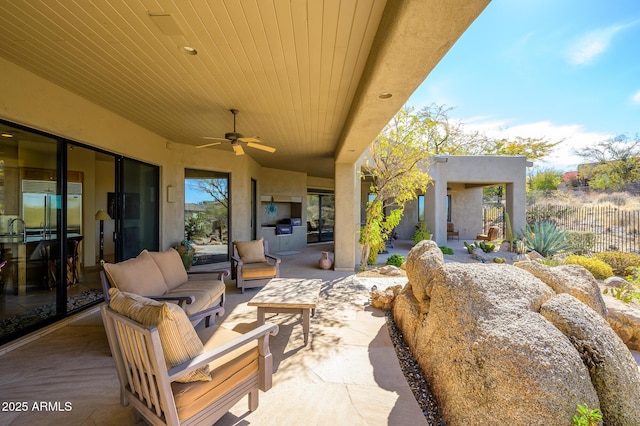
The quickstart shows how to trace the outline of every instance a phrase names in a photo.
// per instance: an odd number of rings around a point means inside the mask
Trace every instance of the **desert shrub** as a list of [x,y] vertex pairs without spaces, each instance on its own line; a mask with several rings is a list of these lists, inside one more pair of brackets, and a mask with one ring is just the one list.
[[536,259],[535,261],[542,264],[547,266],[552,267],[560,266],[563,262],[563,261],[557,258],[544,258],[540,259]]
[[477,244],[484,253],[490,253],[494,251],[496,247],[496,245],[485,241],[481,241],[477,243]]
[[606,252],[602,252],[594,254],[594,257],[605,262],[612,267],[614,275],[624,277],[632,274],[632,268],[640,265],[640,254],[615,251],[610,251]]
[[571,247],[566,239],[567,231],[562,231],[553,223],[547,221],[543,221],[527,225],[522,232],[528,249],[536,251],[544,257],[554,256],[565,251]]
[[400,267],[405,261],[405,257],[402,255],[398,254],[394,254],[388,257],[386,264],[388,265],[392,265],[398,267]]
[[640,302],[640,267],[632,267],[631,270],[632,274],[624,278],[627,280],[619,287],[606,288],[603,292],[604,295],[609,293],[615,298],[627,304],[635,300]]
[[573,416],[572,421],[573,425],[578,426],[595,426],[599,425],[603,417],[601,411],[598,409],[591,409],[586,405],[582,405],[578,404],[576,411],[576,415]]
[[413,236],[413,240],[414,244],[416,244],[423,240],[427,240],[431,238],[431,234],[427,225],[426,222],[418,222],[420,223],[416,224],[416,229]]
[[454,254],[454,250],[451,248],[447,246],[439,246],[440,250],[444,253],[442,254],[452,255]]
[[494,263],[502,264],[506,263],[506,259],[502,257],[494,257],[493,260]]
[[589,258],[584,256],[576,255],[570,255],[564,260],[565,264],[574,264],[582,266],[591,272],[593,276],[597,279],[605,279],[610,277],[614,275],[611,266],[603,261],[596,258]]
[[567,231],[567,242],[570,246],[569,250],[575,254],[582,255],[586,255],[591,254],[595,245],[596,241],[596,235],[594,232],[584,231]]
[[626,193],[613,193],[611,194],[606,194],[602,196],[598,199],[598,203],[603,204],[612,204],[619,207],[626,204],[629,197]]

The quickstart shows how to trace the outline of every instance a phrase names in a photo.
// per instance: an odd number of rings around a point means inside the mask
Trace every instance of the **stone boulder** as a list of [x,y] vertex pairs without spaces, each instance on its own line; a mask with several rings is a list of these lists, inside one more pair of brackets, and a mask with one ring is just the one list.
[[[440,250],[432,243],[418,248],[419,253],[410,253],[406,268],[409,282],[397,297],[393,309],[394,318],[422,369],[447,425],[494,424],[570,424],[578,403],[594,408],[600,407],[598,393],[603,390],[595,387],[579,352],[561,330],[540,314],[541,307],[556,297],[555,291],[526,270],[509,265],[444,263]],[[594,324],[598,336],[612,337],[601,329],[607,324],[601,321]],[[640,384],[631,380],[628,387],[640,395]]]
[[607,310],[597,281],[587,269],[579,265],[565,265],[554,267],[550,267],[535,261],[516,262],[514,265],[528,271],[552,288],[557,294],[567,293],[575,297],[597,312],[603,317],[607,318]]
[[636,303],[632,303],[628,304],[609,295],[603,295],[607,308],[607,320],[612,328],[630,350],[640,351],[640,306]]
[[622,341],[608,325],[604,318],[572,296],[565,294],[560,294],[542,305],[541,314],[566,336],[580,354],[589,372],[600,402],[600,408],[606,423],[613,425],[636,425],[640,418],[640,372],[633,357]]
[[429,309],[429,301],[431,290],[433,283],[442,280],[444,276],[443,268],[444,264],[444,258],[436,242],[431,240],[423,240],[414,246],[407,256],[406,263],[407,276],[408,280],[412,285],[410,289],[414,297],[420,304],[420,312],[427,313]]

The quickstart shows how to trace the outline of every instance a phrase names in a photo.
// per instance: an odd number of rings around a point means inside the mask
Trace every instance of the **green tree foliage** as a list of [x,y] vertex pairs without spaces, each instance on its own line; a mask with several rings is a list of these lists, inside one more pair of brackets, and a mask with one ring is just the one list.
[[554,191],[558,189],[558,185],[562,182],[562,178],[563,174],[561,172],[549,169],[544,170],[540,170],[534,175],[529,178],[529,183],[528,187],[530,190],[547,192]]
[[392,230],[398,225],[403,214],[406,202],[415,199],[417,195],[424,192],[431,180],[426,171],[428,158],[424,151],[422,142],[426,132],[425,126],[411,108],[402,108],[377,137],[369,150],[369,159],[363,170],[363,178],[371,182],[370,191],[372,195],[367,203],[365,224],[361,230],[360,241],[362,245],[361,267],[365,267],[371,250],[379,250],[384,244]]
[[521,155],[532,161],[540,159],[548,155],[562,140],[555,142],[551,142],[544,138],[516,137],[512,140],[506,139],[488,140],[486,144],[483,148],[483,154],[490,155],[517,156]]
[[563,140],[552,142],[544,138],[534,138],[516,137],[512,139],[497,139],[491,138],[479,132],[467,130],[462,122],[451,119],[448,114],[454,109],[441,105],[431,104],[414,113],[413,109],[406,110],[411,115],[415,114],[417,118],[422,124],[423,140],[424,148],[428,153],[439,155],[445,154],[454,155],[499,155],[510,156],[523,155],[532,161],[540,159],[546,156]]
[[637,134],[634,139],[623,134],[610,139],[604,140],[574,152],[590,164],[579,167],[579,177],[588,179],[590,187],[599,190],[624,190],[627,185],[640,180],[640,138]]

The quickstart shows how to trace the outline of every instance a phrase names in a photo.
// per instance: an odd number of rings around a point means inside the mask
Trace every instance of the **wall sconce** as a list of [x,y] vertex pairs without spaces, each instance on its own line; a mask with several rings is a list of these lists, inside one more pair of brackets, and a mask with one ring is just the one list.
[[175,187],[171,185],[168,185],[167,188],[167,202],[170,203],[174,203],[176,200],[176,194]]
[[104,264],[104,220],[112,220],[108,213],[101,209],[96,212],[95,216],[95,220],[100,222],[100,239],[99,260],[101,265]]

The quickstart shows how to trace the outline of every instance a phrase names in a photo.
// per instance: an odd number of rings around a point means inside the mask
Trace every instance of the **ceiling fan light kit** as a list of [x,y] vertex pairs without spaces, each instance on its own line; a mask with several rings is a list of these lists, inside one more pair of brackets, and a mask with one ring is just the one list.
[[203,148],[218,145],[224,142],[230,142],[232,146],[233,150],[236,155],[244,155],[244,150],[243,145],[252,148],[261,150],[270,153],[274,153],[276,149],[274,147],[263,145],[258,137],[245,137],[236,131],[236,115],[240,112],[236,109],[230,109],[230,111],[233,115],[234,119],[233,132],[225,133],[224,138],[212,137],[203,137],[206,139],[218,140],[218,142],[214,142],[198,146],[195,148]]

